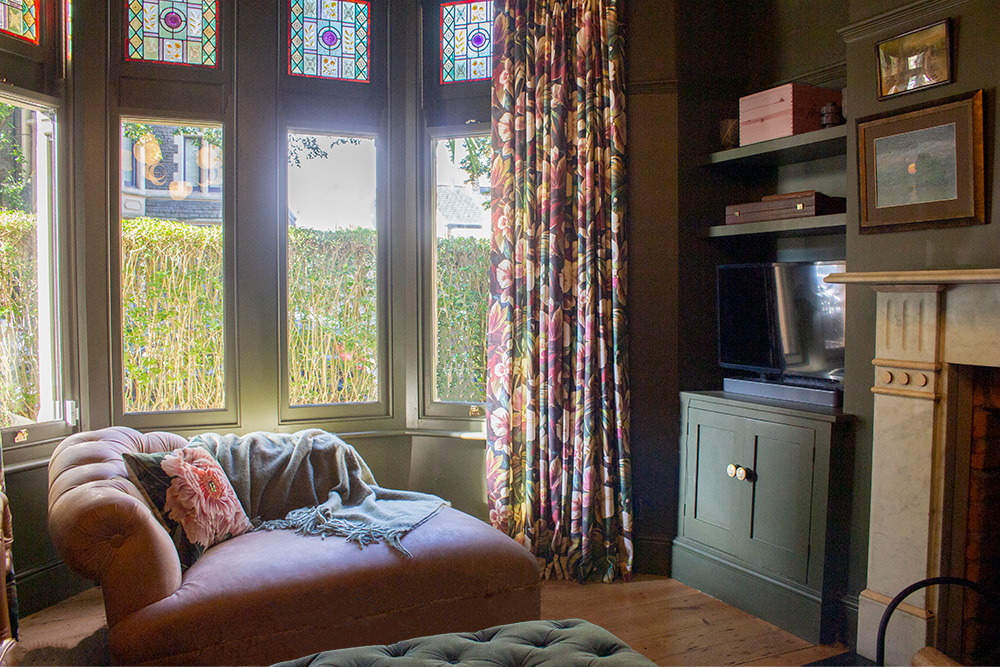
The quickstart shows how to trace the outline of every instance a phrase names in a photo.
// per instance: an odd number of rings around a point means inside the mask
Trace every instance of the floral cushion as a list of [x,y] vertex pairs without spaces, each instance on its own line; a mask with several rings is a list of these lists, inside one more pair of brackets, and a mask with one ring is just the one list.
[[150,506],[173,539],[183,570],[191,566],[205,550],[213,545],[246,532],[252,526],[229,481],[216,459],[204,447],[188,446],[171,451],[147,454],[126,452],[122,455],[130,478],[143,493]]

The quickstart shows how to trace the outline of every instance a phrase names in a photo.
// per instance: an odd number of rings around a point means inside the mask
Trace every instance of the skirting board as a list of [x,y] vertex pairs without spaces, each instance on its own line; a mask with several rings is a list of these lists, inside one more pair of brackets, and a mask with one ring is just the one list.
[[85,579],[71,570],[65,563],[60,560],[45,567],[28,572],[16,572],[16,582],[20,616],[24,617],[48,607],[94,586],[94,582]]
[[827,407],[840,407],[842,400],[842,391],[816,388],[733,378],[724,378],[723,385],[724,391],[734,393],[772,399],[797,402]]
[[660,538],[652,537],[639,538],[635,542],[635,547],[633,563],[633,574],[645,574],[661,576],[670,576],[672,564],[671,560],[672,552],[672,539],[664,537]]
[[839,600],[837,615],[837,641],[848,647],[853,651],[857,650],[857,639],[859,608],[858,595],[846,595]]
[[837,601],[830,601],[824,605],[817,593],[795,587],[714,555],[683,538],[676,538],[673,547],[673,578],[790,632],[814,644],[831,642],[834,638],[836,624],[833,618]]

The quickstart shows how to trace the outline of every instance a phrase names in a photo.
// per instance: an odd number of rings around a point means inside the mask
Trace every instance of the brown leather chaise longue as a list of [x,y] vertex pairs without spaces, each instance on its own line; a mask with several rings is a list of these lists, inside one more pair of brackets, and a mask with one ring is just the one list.
[[389,643],[417,636],[469,631],[540,618],[539,568],[533,556],[511,539],[473,517],[447,506],[406,535],[401,543],[413,555],[408,559],[382,542],[360,548],[338,537],[302,536],[290,530],[248,532],[211,547],[183,573],[173,542],[134,483],[127,477],[123,452],[162,452],[186,446],[187,440],[173,433],[142,433],[128,428],[114,427],[70,436],[54,451],[49,467],[49,527],[53,541],[69,566],[102,587],[110,637],[111,656],[115,664],[268,664],[341,647]]

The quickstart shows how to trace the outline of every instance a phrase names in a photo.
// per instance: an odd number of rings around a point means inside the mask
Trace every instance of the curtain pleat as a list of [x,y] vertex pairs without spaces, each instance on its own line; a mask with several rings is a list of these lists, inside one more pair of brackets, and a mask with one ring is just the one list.
[[629,577],[632,564],[632,499],[628,434],[629,402],[625,351],[626,257],[625,230],[623,42],[615,0],[498,0],[494,34],[491,288],[488,328],[488,376],[487,389],[488,488],[491,523],[524,544],[539,558],[545,577],[579,579]]

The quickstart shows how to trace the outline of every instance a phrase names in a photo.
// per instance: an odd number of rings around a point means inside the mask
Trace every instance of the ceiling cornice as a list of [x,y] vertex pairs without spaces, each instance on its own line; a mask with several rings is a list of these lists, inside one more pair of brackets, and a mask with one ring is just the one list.
[[838,33],[846,43],[851,43],[876,36],[891,29],[899,30],[904,29],[921,20],[931,21],[938,18],[943,13],[970,2],[970,0],[919,0],[881,14],[856,22],[838,30]]

